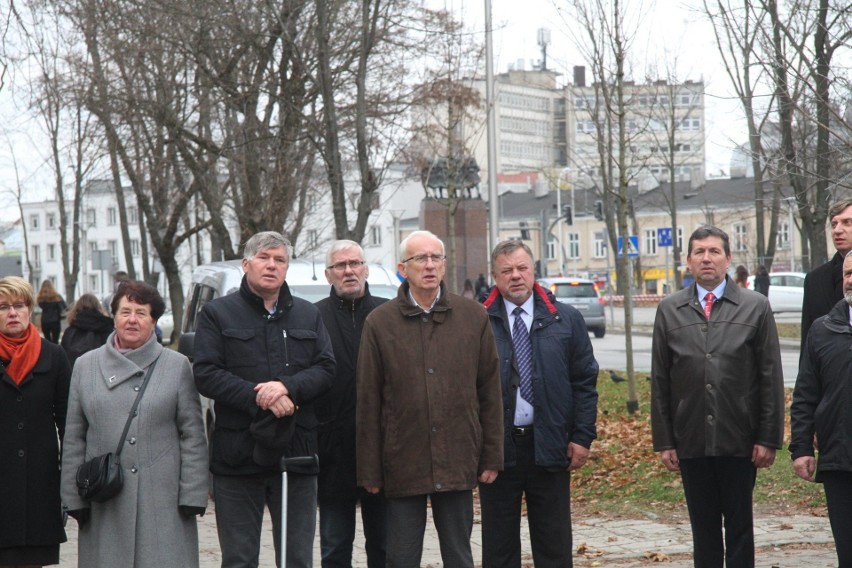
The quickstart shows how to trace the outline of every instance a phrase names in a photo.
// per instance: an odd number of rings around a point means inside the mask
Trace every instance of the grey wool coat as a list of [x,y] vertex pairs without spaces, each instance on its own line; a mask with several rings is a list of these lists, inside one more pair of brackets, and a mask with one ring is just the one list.
[[[138,349],[122,354],[114,348],[114,332],[105,345],[80,357],[73,369],[63,452],[61,494],[64,505],[73,510],[91,507],[91,518],[79,531],[78,551],[80,568],[123,566],[137,568],[193,567],[199,566],[196,516],[182,516],[178,506],[206,507],[208,491],[208,456],[199,397],[195,387],[190,363],[185,357],[158,344],[154,335]],[[160,356],[138,408],[138,414],[131,424],[121,455],[125,478],[122,493],[106,503],[89,503],[78,497],[75,481],[76,470],[85,460],[115,450],[145,371]]]

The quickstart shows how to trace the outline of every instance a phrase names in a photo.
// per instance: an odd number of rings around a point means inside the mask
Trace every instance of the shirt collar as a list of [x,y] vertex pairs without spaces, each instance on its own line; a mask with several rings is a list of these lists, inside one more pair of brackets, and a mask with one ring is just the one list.
[[714,298],[717,299],[723,297],[724,293],[726,287],[727,279],[723,279],[719,285],[712,290],[708,290],[701,286],[696,283],[697,294],[699,301],[703,302],[707,293],[711,291],[714,295]]
[[[534,310],[534,294],[531,294],[529,298],[523,303],[518,307],[521,307],[526,314],[532,317]],[[516,303],[504,299],[504,303],[508,315],[512,315],[512,313],[517,305]]]
[[422,306],[418,304],[413,295],[409,287],[408,293],[408,297],[411,303],[415,306],[423,310],[424,313],[430,313],[441,296],[441,288],[439,287],[435,298],[431,304],[428,308]]

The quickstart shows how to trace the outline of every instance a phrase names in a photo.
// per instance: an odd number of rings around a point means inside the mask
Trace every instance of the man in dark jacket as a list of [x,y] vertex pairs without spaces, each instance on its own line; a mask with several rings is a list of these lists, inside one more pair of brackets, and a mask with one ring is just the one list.
[[784,437],[784,389],[779,343],[774,319],[767,298],[756,292],[739,287],[726,275],[731,259],[728,235],[717,227],[705,226],[694,231],[689,240],[687,263],[696,282],[664,299],[658,307],[653,331],[651,412],[653,445],[668,471],[680,471],[693,533],[695,567],[710,568],[754,566],[752,495],[757,469],[771,466]]
[[[804,350],[794,391],[791,409],[791,439],[789,447],[795,473],[805,480],[823,483],[833,535],[840,566],[852,566],[852,540],[848,539],[852,531],[852,459],[849,452],[849,445],[852,440],[852,409],[848,403],[852,373],[852,328],[850,321],[852,312],[852,253],[846,253],[843,265],[843,280],[845,297],[837,303],[827,315],[817,319],[811,328]],[[815,459],[814,433],[819,446],[819,461]]]
[[[211,466],[216,503],[216,517],[223,567],[257,567],[264,505],[268,506],[273,520],[275,549],[280,552],[281,484],[278,457],[313,456],[317,450],[316,418],[312,402],[331,387],[335,366],[331,343],[317,308],[307,301],[292,296],[285,281],[291,250],[290,242],[277,232],[262,232],[251,237],[245,245],[243,262],[244,276],[239,292],[211,301],[200,311],[196,334],[194,373],[199,393],[215,401],[216,421],[212,444]],[[277,565],[290,568],[311,566],[316,519],[317,491],[317,467],[288,470],[287,558],[283,561],[277,553]],[[289,428],[275,428],[276,418],[291,421],[295,416],[295,429],[288,439]]]
[[803,357],[808,333],[813,322],[818,318],[828,313],[837,302],[843,298],[843,286],[842,269],[843,259],[846,253],[852,250],[852,197],[834,203],[828,210],[833,244],[837,251],[835,255],[825,263],[812,270],[806,275],[804,284],[801,329],[801,354]]
[[333,242],[328,252],[325,274],[331,288],[329,296],[316,303],[330,336],[337,366],[335,380],[331,390],[316,400],[315,405],[318,427],[320,469],[318,484],[322,568],[351,567],[356,524],[356,509],[359,501],[369,568],[385,567],[386,519],[386,504],[383,494],[372,495],[357,486],[355,456],[356,362],[364,322],[370,311],[388,300],[371,296],[367,280],[369,272],[361,245],[349,239]]
[[[596,437],[597,381],[598,367],[582,315],[574,307],[555,302],[534,279],[534,260],[530,248],[521,241],[506,241],[497,245],[491,255],[492,274],[497,285],[485,302],[499,352],[504,414],[504,470],[493,484],[480,486],[482,521],[483,567],[521,567],[520,532],[522,497],[526,497],[533,561],[537,567],[572,567],[572,539],[570,497],[570,472],[583,466],[587,461],[591,444]],[[526,350],[532,356],[528,366],[531,389],[527,397],[522,386],[524,372],[523,354]],[[527,338],[527,344],[519,343],[519,336]]]

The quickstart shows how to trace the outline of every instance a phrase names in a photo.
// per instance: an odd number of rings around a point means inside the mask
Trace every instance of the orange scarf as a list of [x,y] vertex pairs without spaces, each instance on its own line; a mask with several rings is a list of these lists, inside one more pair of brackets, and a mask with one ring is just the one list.
[[0,360],[9,361],[5,370],[18,386],[24,379],[33,369],[40,355],[42,345],[40,336],[35,326],[31,322],[22,337],[16,339],[0,333]]

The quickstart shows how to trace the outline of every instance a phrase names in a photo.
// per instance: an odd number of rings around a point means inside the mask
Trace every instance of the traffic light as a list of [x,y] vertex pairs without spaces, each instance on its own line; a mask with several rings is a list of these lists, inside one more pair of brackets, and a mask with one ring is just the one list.
[[563,215],[567,225],[573,225],[573,211],[571,205],[563,205]]
[[603,204],[602,200],[596,200],[594,204],[594,215],[595,219],[599,221],[603,221],[604,219]]

